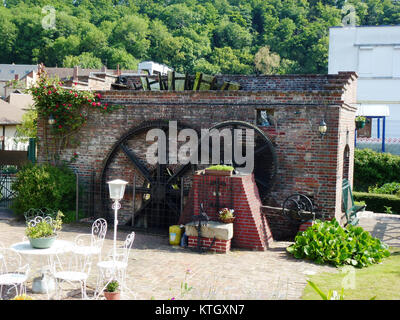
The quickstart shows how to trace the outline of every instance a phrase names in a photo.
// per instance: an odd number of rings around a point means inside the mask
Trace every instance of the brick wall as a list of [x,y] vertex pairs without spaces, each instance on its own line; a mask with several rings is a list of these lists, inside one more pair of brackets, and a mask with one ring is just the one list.
[[[78,159],[70,167],[79,172],[81,183],[87,183],[93,173],[98,182],[104,161],[117,140],[129,130],[145,121],[162,119],[177,120],[197,129],[209,128],[220,122],[228,120],[240,120],[255,124],[256,118],[256,110],[267,107],[273,110],[276,121],[275,127],[264,130],[274,140],[278,161],[278,174],[267,204],[281,206],[285,198],[295,192],[304,193],[313,198],[325,217],[341,217],[341,188],[343,168],[343,151],[348,140],[350,151],[349,177],[352,182],[354,146],[354,119],[356,108],[351,106],[354,102],[357,75],[351,73],[342,73],[338,75],[254,76],[226,76],[226,79],[237,80],[247,83],[247,89],[242,91],[158,92],[150,91],[101,91],[103,102],[123,104],[125,108],[106,115],[90,111],[87,124],[74,137],[80,141],[80,146],[63,150],[60,158],[69,162],[74,152],[78,152]],[[135,171],[120,151],[115,167],[115,175],[131,179]],[[43,141],[45,127],[49,127],[45,121],[40,119],[38,127],[38,162],[46,162],[46,152]],[[321,138],[318,132],[318,125],[323,118],[329,127],[326,136]],[[144,144],[141,150],[145,150]]]

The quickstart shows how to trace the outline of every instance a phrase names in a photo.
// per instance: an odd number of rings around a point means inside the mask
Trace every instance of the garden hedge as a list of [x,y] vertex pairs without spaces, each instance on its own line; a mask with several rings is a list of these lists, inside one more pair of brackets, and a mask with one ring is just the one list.
[[354,190],[363,192],[367,192],[369,187],[377,186],[379,187],[387,183],[399,181],[400,177],[400,156],[387,153],[382,153],[376,152],[370,149],[355,149],[354,168]]
[[386,207],[391,207],[391,211],[396,214],[400,214],[400,198],[394,195],[382,194],[378,194],[362,192],[353,192],[353,196],[355,201],[364,201],[367,206],[366,210],[371,211],[378,213],[386,213]]

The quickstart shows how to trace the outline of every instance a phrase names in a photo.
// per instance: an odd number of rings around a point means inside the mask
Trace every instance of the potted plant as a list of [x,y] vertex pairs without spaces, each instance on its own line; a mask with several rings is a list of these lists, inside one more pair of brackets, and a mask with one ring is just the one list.
[[61,230],[63,213],[59,210],[56,217],[53,221],[50,216],[42,218],[44,217],[39,216],[28,222],[26,230],[26,235],[28,238],[32,247],[40,249],[45,249],[51,247],[51,246],[57,237],[57,231]]
[[214,165],[205,169],[205,173],[208,175],[227,176],[231,176],[234,169],[232,166],[224,165]]
[[120,293],[118,289],[119,289],[119,284],[117,280],[112,280],[112,281],[108,283],[104,292],[104,294],[107,300],[120,300]]
[[362,116],[357,116],[355,120],[356,124],[356,128],[359,129],[365,128],[364,127],[366,122],[366,118]]
[[219,211],[219,216],[220,220],[224,223],[233,223],[235,216],[233,215],[234,211],[233,209],[224,208]]

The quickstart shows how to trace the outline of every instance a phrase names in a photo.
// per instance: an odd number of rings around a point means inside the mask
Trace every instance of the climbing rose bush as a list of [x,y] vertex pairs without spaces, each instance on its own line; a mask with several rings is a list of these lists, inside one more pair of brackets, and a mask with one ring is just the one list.
[[27,90],[33,97],[35,103],[34,107],[38,113],[39,116],[45,119],[54,118],[55,123],[52,127],[54,133],[62,135],[79,129],[87,120],[87,116],[89,109],[95,109],[105,113],[120,107],[115,105],[111,106],[100,101],[102,95],[86,90],[79,90],[75,88],[69,88],[63,87],[63,83],[56,79],[49,78],[43,73],[34,87]]

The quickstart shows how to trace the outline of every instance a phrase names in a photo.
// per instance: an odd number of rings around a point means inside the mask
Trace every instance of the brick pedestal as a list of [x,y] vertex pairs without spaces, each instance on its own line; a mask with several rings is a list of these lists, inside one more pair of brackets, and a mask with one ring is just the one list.
[[[226,177],[206,175],[201,171],[193,176],[193,183],[189,198],[179,223],[185,224],[191,220],[192,216],[200,214],[200,205],[202,202],[207,215],[213,220],[218,221],[218,213],[221,208],[227,207],[234,210],[235,219],[233,225],[233,232],[232,247],[242,248],[262,251],[267,249],[270,243],[273,239],[267,220],[261,213],[261,202],[256,184],[253,175],[235,175]],[[219,186],[219,199],[216,198],[217,181]]]
[[[226,253],[230,251],[231,245],[231,240],[223,240],[215,239],[213,246],[208,250],[213,251],[219,253]],[[189,236],[188,239],[188,246],[189,248],[193,248],[197,247],[198,243],[198,237],[193,236]],[[201,244],[202,248],[208,248],[211,244],[213,240],[212,238],[207,238],[201,237]]]

